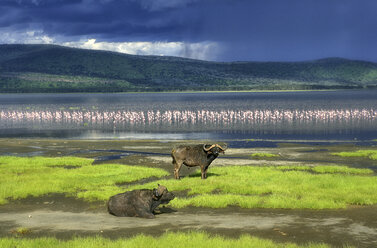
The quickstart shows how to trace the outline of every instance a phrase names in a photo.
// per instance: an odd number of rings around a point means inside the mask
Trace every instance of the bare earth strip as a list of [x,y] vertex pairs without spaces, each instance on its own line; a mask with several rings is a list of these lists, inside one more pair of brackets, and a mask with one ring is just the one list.
[[200,230],[230,236],[236,236],[246,233],[276,240],[303,243],[310,242],[324,242],[334,245],[350,244],[359,247],[377,247],[377,225],[376,221],[367,221],[368,213],[375,211],[376,207],[361,208],[336,211],[300,211],[278,210],[251,210],[232,208],[217,210],[195,208],[176,211],[169,208],[161,208],[161,214],[157,214],[153,220],[139,218],[117,217],[110,215],[105,211],[95,212],[86,211],[82,212],[56,211],[48,209],[41,209],[23,212],[0,213],[0,224],[3,235],[17,227],[22,227],[31,229],[34,235],[58,235],[63,232],[63,236],[79,234],[92,235],[100,234],[112,237],[122,237],[135,235],[139,233],[158,235],[168,231]]

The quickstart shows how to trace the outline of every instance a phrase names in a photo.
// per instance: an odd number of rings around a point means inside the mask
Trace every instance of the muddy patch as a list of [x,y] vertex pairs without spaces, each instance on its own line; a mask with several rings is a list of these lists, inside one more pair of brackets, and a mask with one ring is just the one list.
[[[268,166],[275,165],[298,165],[303,164],[298,162],[276,161],[269,161],[261,159],[256,160],[252,159],[232,158],[222,158],[220,157],[216,159],[211,163],[210,168],[213,166],[222,166],[243,165],[270,165]],[[150,159],[164,163],[172,163],[172,158],[167,156],[149,156],[149,160]]]
[[101,207],[105,206],[105,202],[87,202],[83,200],[74,197],[70,197],[64,194],[59,193],[55,193],[39,197],[32,197],[30,196],[23,199],[13,200],[10,199],[10,203],[4,205],[0,205],[0,213],[12,213],[32,211],[41,209],[44,210],[58,211],[69,212],[73,212],[78,213],[88,211],[102,211]]
[[376,207],[359,208],[335,211],[318,211],[266,210],[251,210],[235,208],[230,208],[217,210],[196,208],[176,209],[162,208],[154,220],[128,217],[116,217],[108,214],[103,206],[101,211],[95,212],[91,211],[75,212],[59,210],[43,209],[18,212],[0,213],[0,222],[2,227],[0,231],[3,235],[11,235],[12,230],[22,227],[31,230],[32,236],[42,236],[49,235],[69,237],[79,234],[86,235],[102,235],[115,238],[126,237],[141,233],[152,235],[159,235],[167,231],[177,231],[200,230],[232,237],[237,237],[242,234],[247,234],[279,241],[300,243],[315,242],[323,242],[337,246],[347,244],[359,247],[376,247],[377,223],[371,219],[376,216]]

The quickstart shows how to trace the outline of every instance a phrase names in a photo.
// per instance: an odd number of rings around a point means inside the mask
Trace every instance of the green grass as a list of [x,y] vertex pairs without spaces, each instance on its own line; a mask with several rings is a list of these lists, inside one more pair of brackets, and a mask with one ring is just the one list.
[[32,157],[28,158],[22,157],[0,157],[0,204],[5,204],[10,199],[19,199],[31,196],[38,197],[50,193],[63,193],[69,196],[75,196],[89,201],[106,200],[112,195],[123,191],[117,184],[132,182],[145,178],[154,177],[161,177],[170,174],[164,170],[160,169],[136,166],[129,166],[118,164],[110,164],[92,165],[93,159],[70,157],[51,158],[43,157]]
[[77,237],[70,240],[61,240],[54,238],[38,238],[34,239],[18,238],[4,238],[0,239],[0,247],[35,248],[39,247],[50,248],[100,248],[125,247],[130,248],[134,247],[169,248],[185,248],[185,247],[189,248],[193,247],[200,248],[214,247],[218,248],[233,247],[245,247],[268,248],[326,248],[331,246],[324,244],[318,244],[310,243],[306,245],[298,245],[291,243],[279,243],[264,239],[253,237],[249,235],[242,235],[239,239],[227,238],[218,235],[212,236],[203,232],[176,233],[168,232],[157,238],[141,234],[131,238],[125,239],[127,238],[112,240],[98,236],[96,237]]
[[32,233],[31,229],[24,227],[19,227],[19,228],[12,230],[11,233],[17,236],[27,235],[31,233]]
[[54,158],[40,157],[25,158],[21,157],[0,157],[0,204],[5,204],[11,199],[19,199],[31,196],[37,197],[51,193],[62,193],[66,195],[81,198],[88,201],[107,201],[110,196],[128,190],[147,188],[155,188],[158,183],[166,186],[171,191],[187,191],[187,197],[178,197],[169,203],[172,207],[181,208],[189,206],[217,208],[223,208],[229,206],[238,206],[244,208],[274,208],[297,209],[329,209],[344,208],[350,205],[371,205],[377,203],[377,179],[374,175],[372,170],[352,168],[341,166],[271,166],[262,167],[244,166],[214,167],[209,170],[208,180],[200,180],[200,172],[180,180],[171,179],[161,180],[156,180],[150,183],[118,186],[125,183],[137,181],[144,178],[165,176],[170,174],[162,169],[116,164],[110,164],[92,165],[93,159],[69,157]]
[[346,152],[332,153],[332,155],[335,155],[343,157],[366,157],[373,160],[377,160],[377,150],[357,150],[359,151],[351,152]]
[[238,206],[244,208],[273,208],[296,209],[331,209],[344,208],[350,205],[371,205],[377,203],[377,178],[373,174],[373,170],[349,168],[344,166],[319,166],[315,167],[303,166],[273,166],[263,167],[241,166],[234,166],[230,167],[214,167],[209,170],[209,177],[205,180],[200,180],[200,173],[178,180],[159,180],[153,183],[131,186],[128,190],[151,187],[157,183],[164,185],[171,191],[187,191],[187,197],[179,197],[170,203],[171,207],[181,208],[189,206],[217,208],[223,208],[229,206]]
[[253,158],[260,159],[271,158],[275,158],[280,156],[276,154],[266,153],[254,153],[250,156]]

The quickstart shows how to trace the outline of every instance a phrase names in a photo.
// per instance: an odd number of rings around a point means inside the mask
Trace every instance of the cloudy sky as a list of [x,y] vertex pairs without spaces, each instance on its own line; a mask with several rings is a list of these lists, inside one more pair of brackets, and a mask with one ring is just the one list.
[[100,49],[142,55],[168,55],[218,61],[293,61],[308,60],[329,57],[340,57],[367,60],[377,62],[377,0],[371,0],[0,0],[0,43],[6,44],[33,43],[53,44],[92,49]]

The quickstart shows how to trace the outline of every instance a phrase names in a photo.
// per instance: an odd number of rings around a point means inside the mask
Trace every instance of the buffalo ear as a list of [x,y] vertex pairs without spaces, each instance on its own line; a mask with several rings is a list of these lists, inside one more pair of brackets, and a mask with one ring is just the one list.
[[153,189],[153,194],[155,197],[159,197],[158,190],[157,189]]

